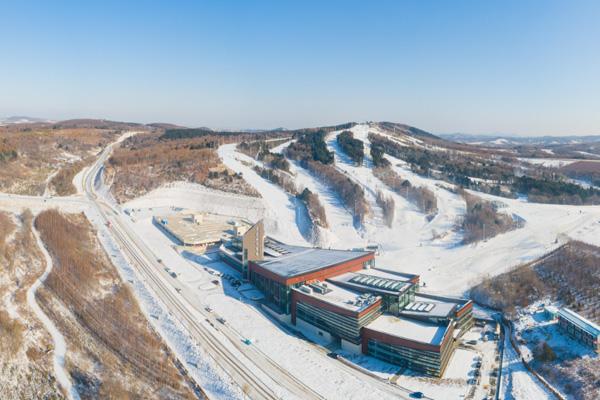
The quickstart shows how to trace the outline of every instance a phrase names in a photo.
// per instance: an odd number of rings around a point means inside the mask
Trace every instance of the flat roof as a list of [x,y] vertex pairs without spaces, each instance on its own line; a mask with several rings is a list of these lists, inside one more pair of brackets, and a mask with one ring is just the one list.
[[596,324],[590,321],[578,314],[571,310],[566,308],[559,309],[559,316],[562,317],[580,328],[594,336],[600,336],[600,327]]
[[294,277],[353,260],[374,253],[367,251],[335,250],[288,245],[270,238],[265,238],[265,259],[253,262],[261,267],[275,274],[285,278]]
[[419,275],[410,274],[379,268],[370,268],[356,272],[359,274],[370,275],[379,277],[389,279],[406,282],[411,282],[414,278],[418,278]]
[[453,316],[453,315],[458,303],[452,298],[445,299],[440,296],[431,297],[429,296],[424,296],[420,293],[415,293],[414,300],[405,306],[400,312],[402,315],[418,317],[438,317],[445,318]]
[[[180,213],[153,217],[154,221],[164,229],[185,245],[196,245],[216,243],[223,239],[228,239],[234,235],[235,224],[249,228],[250,224],[243,220],[236,218],[214,214],[186,212],[187,213]],[[198,223],[193,219],[198,216]]]
[[[329,283],[321,282],[317,282],[316,285],[327,289],[324,293],[320,293],[310,285],[304,285],[299,288],[292,289],[302,294],[333,305],[342,308],[352,311],[359,312],[365,309],[380,299],[380,297],[371,295],[366,295],[363,293],[358,293]],[[306,292],[306,288],[310,289],[310,293]]]
[[441,324],[435,324],[412,319],[393,316],[394,315],[383,314],[376,319],[367,326],[368,329],[386,334],[392,336],[409,340],[416,342],[434,345],[440,345],[449,326]]
[[367,291],[379,294],[386,294],[397,295],[405,291],[412,286],[411,279],[415,276],[402,274],[397,274],[393,272],[372,268],[355,272],[351,272],[327,279],[330,281],[348,288],[365,292]]

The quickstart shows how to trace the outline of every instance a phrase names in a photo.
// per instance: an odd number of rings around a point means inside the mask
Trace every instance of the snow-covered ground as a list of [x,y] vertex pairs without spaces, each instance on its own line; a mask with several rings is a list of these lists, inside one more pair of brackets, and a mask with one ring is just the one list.
[[164,208],[168,209],[172,207],[178,208],[189,209],[224,215],[238,216],[253,221],[257,221],[265,216],[266,211],[262,199],[251,197],[217,191],[194,183],[178,182],[174,182],[152,191],[143,196],[130,201],[121,206],[122,210],[129,209],[135,209],[142,208],[146,209],[159,208]]
[[[228,377],[196,343],[191,339],[184,326],[174,317],[148,288],[141,277],[131,266],[130,261],[126,259],[120,248],[113,240],[97,211],[91,209],[86,212],[87,219],[98,228],[98,239],[116,267],[122,279],[130,283],[140,304],[140,308],[154,328],[168,344],[180,360],[187,368],[193,378],[211,398],[243,399],[244,397],[237,385],[233,384]],[[166,240],[161,240],[160,245],[165,245]],[[167,262],[171,262],[172,258],[166,258]],[[151,232],[147,226],[146,231]]]
[[546,158],[517,158],[521,161],[534,165],[542,165],[540,166],[559,168],[573,163],[581,160],[568,159]]
[[554,395],[550,392],[529,373],[521,361],[518,355],[511,345],[507,336],[505,339],[505,347],[500,398],[508,400],[518,400],[537,399],[541,400],[548,399],[554,399]]
[[[495,237],[486,241],[466,246],[461,244],[462,234],[454,228],[465,211],[464,199],[446,189],[450,186],[444,182],[416,175],[400,160],[387,156],[395,170],[414,185],[428,187],[436,194],[438,205],[438,214],[430,221],[411,204],[388,189],[373,176],[370,166],[368,132],[374,130],[366,125],[358,125],[351,129],[357,138],[365,141],[367,157],[363,166],[352,165],[338,147],[333,133],[327,137],[328,147],[335,152],[337,167],[365,188],[368,201],[374,211],[361,228],[354,226],[352,216],[333,191],[296,163],[291,162],[291,171],[296,177],[296,183],[318,194],[325,209],[330,227],[322,232],[321,245],[342,248],[360,247],[376,242],[382,250],[376,261],[379,267],[420,274],[426,291],[462,295],[472,286],[488,276],[501,273],[516,265],[536,258],[553,249],[568,237],[600,245],[600,206],[569,206],[536,204],[478,193],[482,198],[503,203],[502,212],[518,215],[526,221],[525,227]],[[278,326],[249,299],[229,285],[224,279],[219,286],[212,283],[216,278],[204,268],[234,275],[232,270],[213,256],[193,256],[189,254],[179,254],[165,236],[150,221],[150,216],[170,207],[179,207],[241,217],[254,221],[265,217],[267,233],[291,243],[306,244],[303,228],[304,221],[298,218],[298,210],[292,199],[278,187],[257,175],[251,168],[253,160],[235,151],[235,144],[219,148],[219,154],[227,166],[242,175],[262,195],[261,199],[222,193],[195,185],[179,183],[161,188],[126,204],[122,208],[145,210],[136,213],[131,224],[149,246],[179,275],[178,279],[219,314],[243,337],[251,338],[257,349],[297,375],[302,381],[315,387],[324,397],[370,398],[390,395],[362,382],[360,374],[340,367],[337,362],[324,356],[323,351]],[[506,397],[518,399],[547,398],[547,394],[528,373],[508,345],[504,387]],[[396,216],[391,228],[385,226],[374,199],[378,189],[395,199]],[[409,377],[401,376],[399,383],[417,391],[418,386],[410,386]],[[277,146],[274,151],[282,151],[290,142]],[[454,366],[450,374],[463,375]]]
[[[327,357],[323,350],[305,341],[294,333],[280,326],[251,299],[244,286],[238,291],[226,280],[215,274],[217,272],[237,276],[237,272],[221,261],[216,254],[197,255],[181,250],[165,236],[163,232],[151,223],[151,215],[163,213],[166,209],[154,207],[136,211],[128,223],[144,240],[166,267],[177,275],[177,282],[194,295],[196,308],[210,307],[215,315],[219,315],[226,319],[228,325],[242,338],[249,338],[255,348],[321,394],[324,398],[377,399],[398,398],[388,392],[366,383],[361,373],[343,367],[340,362]],[[198,381],[204,386],[205,378]],[[215,284],[216,279],[220,284]],[[163,320],[163,314],[159,320]]]
[[28,305],[51,335],[54,347],[53,366],[57,380],[69,399],[73,399],[77,400],[80,398],[78,393],[73,386],[69,375],[65,368],[65,358],[67,349],[65,339],[54,323],[43,311],[37,302],[35,297],[35,293],[45,280],[52,269],[53,265],[52,259],[45,247],[36,229],[33,227],[33,233],[40,250],[44,256],[46,267],[44,272],[33,284],[27,291],[26,297]]
[[307,237],[310,233],[310,223],[303,204],[278,186],[262,178],[250,166],[256,164],[254,160],[246,155],[235,151],[236,144],[228,144],[220,147],[218,151],[220,157],[226,166],[238,173],[242,173],[245,180],[261,194],[261,200],[265,208],[264,220],[265,228],[279,239],[292,244],[308,244]]

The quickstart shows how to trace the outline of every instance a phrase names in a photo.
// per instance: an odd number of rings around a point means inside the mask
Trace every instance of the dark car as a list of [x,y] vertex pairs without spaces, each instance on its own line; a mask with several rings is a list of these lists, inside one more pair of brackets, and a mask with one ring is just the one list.
[[327,353],[327,356],[332,358],[336,359],[338,358],[338,354],[334,352],[331,352]]
[[410,396],[414,398],[423,398],[424,396],[425,395],[421,392],[412,392]]

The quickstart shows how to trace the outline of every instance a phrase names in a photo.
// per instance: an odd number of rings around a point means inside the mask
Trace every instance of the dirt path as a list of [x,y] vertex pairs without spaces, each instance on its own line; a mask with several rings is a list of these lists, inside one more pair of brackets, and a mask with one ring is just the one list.
[[57,380],[60,385],[67,394],[68,399],[79,400],[79,395],[73,386],[69,375],[65,369],[64,364],[66,352],[66,346],[65,339],[51,320],[42,310],[35,298],[35,292],[43,283],[52,269],[53,265],[52,259],[44,245],[35,227],[32,227],[32,231],[36,239],[38,245],[44,256],[46,264],[46,268],[44,272],[27,291],[27,301],[29,306],[51,335],[54,346],[53,366]]

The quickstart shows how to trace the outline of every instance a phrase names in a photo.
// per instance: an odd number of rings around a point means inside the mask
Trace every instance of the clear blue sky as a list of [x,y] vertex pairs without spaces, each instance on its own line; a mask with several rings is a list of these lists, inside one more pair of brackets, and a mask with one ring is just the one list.
[[600,1],[591,1],[317,1],[211,1],[173,1],[155,2],[115,1],[29,2],[24,0],[0,2],[0,117],[18,114],[51,118],[95,117],[142,122],[158,121],[222,128],[304,127],[349,121],[388,120],[407,123],[435,132],[542,134],[600,134]]

